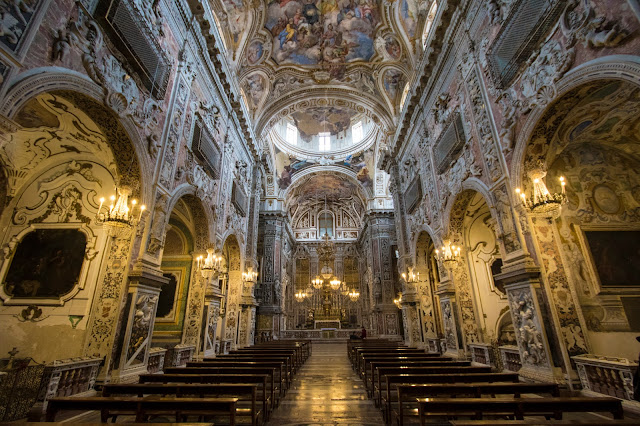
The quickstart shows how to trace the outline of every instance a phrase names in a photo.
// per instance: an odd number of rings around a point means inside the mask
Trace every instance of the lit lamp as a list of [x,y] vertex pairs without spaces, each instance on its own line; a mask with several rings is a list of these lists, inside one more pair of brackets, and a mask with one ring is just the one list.
[[436,259],[443,262],[450,262],[455,261],[460,257],[461,247],[453,245],[447,240],[445,240],[443,245],[441,249],[435,249],[435,255]]
[[300,290],[294,294],[294,296],[298,302],[302,302],[307,296],[307,295],[304,291]]
[[254,271],[252,267],[249,267],[247,271],[242,273],[242,277],[243,281],[248,282],[255,282],[257,279],[258,273]]
[[403,308],[402,307],[402,294],[400,291],[397,298],[393,300],[393,302],[397,307],[399,309]]
[[406,283],[415,283],[419,281],[419,273],[417,273],[417,274],[413,272],[413,268],[408,268],[408,272],[406,273],[402,273],[401,275],[403,279]]
[[355,302],[356,301],[359,299],[360,293],[354,289],[348,293],[348,295],[351,301]]
[[545,171],[534,171],[529,174],[533,184],[533,193],[529,198],[520,188],[516,188],[516,192],[520,198],[524,206],[532,213],[550,213],[560,208],[561,204],[566,200],[566,189],[565,191],[566,182],[563,176],[559,177],[561,188],[561,193],[550,193],[543,180],[546,175]]
[[315,279],[314,279],[311,281],[313,288],[318,289],[322,288],[324,280],[319,276],[316,276]]
[[[137,207],[137,200],[133,199],[129,203],[128,199],[131,192],[130,188],[125,187],[116,190],[117,196],[113,194],[110,198],[110,205],[104,206],[105,200],[104,196],[100,198],[100,204],[96,214],[96,222],[107,225],[126,226],[134,226],[140,221],[142,214],[146,208],[145,204]],[[136,207],[138,211],[136,218]]]
[[207,248],[207,257],[199,256],[197,259],[197,266],[200,270],[204,278],[210,279],[215,273],[219,272],[222,256],[215,255],[214,248]]
[[338,290],[342,284],[342,283],[338,278],[334,276],[330,281],[329,283],[332,289],[334,290]]

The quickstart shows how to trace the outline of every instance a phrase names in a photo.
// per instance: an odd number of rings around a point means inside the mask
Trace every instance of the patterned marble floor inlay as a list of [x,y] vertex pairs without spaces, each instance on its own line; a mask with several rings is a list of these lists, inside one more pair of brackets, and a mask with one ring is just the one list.
[[384,425],[380,412],[366,394],[363,383],[352,369],[347,356],[346,343],[330,343],[322,344],[318,343],[313,345],[311,356],[296,375],[290,389],[278,408],[274,412],[267,426],[298,426],[307,425],[311,426],[330,425]]

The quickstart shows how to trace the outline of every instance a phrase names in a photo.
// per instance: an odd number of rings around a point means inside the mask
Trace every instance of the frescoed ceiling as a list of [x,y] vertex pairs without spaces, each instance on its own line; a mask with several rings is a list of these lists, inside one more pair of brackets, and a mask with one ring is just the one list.
[[[356,186],[362,200],[375,196],[374,181],[388,181],[375,166],[376,154],[394,130],[404,93],[413,76],[415,66],[422,53],[422,32],[428,11],[434,0],[209,0],[225,42],[226,56],[234,70],[255,131],[263,140],[272,156],[277,191],[287,199],[287,205],[311,199],[343,195]],[[301,178],[303,169],[312,166],[314,171],[327,167],[335,168],[332,176],[324,180]],[[320,153],[318,137],[321,133],[332,137],[332,149]],[[298,138],[295,144],[284,143],[287,125],[296,126]],[[354,138],[353,126],[363,122],[364,136]]]
[[224,37],[228,60],[233,64],[248,107],[252,114],[254,126],[260,135],[267,132],[274,116],[281,113],[286,106],[286,97],[293,99],[296,92],[302,92],[309,98],[319,97],[359,99],[374,105],[381,123],[391,124],[400,107],[403,90],[411,78],[419,46],[420,28],[432,0],[209,0]]

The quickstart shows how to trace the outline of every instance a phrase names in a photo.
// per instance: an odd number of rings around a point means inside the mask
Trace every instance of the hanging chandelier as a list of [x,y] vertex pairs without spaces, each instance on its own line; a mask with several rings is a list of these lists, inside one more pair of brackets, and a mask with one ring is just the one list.
[[304,291],[300,290],[294,294],[294,296],[298,302],[302,302],[307,296],[307,295]]
[[443,245],[440,250],[436,249],[435,254],[436,259],[442,262],[453,262],[458,260],[460,256],[461,248],[460,246],[456,246],[451,244],[449,240],[445,240]]
[[322,288],[324,281],[320,276],[316,276],[311,282],[313,288],[318,289]]
[[350,300],[354,302],[358,300],[360,295],[360,293],[354,289],[350,291],[349,290],[348,296],[350,299]]
[[207,257],[199,256],[197,259],[197,267],[205,278],[209,279],[215,275],[216,273],[220,272],[220,268],[222,256],[216,255],[214,248],[207,248]]
[[533,184],[533,193],[529,198],[520,188],[516,188],[516,192],[520,198],[524,207],[532,213],[539,214],[550,213],[559,209],[561,205],[566,199],[566,192],[565,188],[566,184],[564,176],[560,176],[559,179],[561,186],[561,193],[550,193],[543,180],[546,175],[546,172],[539,170],[529,173]]
[[108,225],[131,227],[135,226],[140,220],[146,206],[142,204],[138,209],[138,213],[136,218],[137,199],[132,199],[130,203],[128,200],[131,193],[131,189],[127,187],[122,187],[119,189],[116,188],[116,195],[110,196],[110,205],[104,206],[105,200],[104,196],[100,198],[100,204],[96,214],[96,222],[101,224]]
[[419,281],[419,273],[414,273],[413,270],[415,268],[408,268],[408,272],[406,273],[402,273],[401,275],[403,279],[406,283],[415,283]]
[[330,287],[334,290],[339,290],[342,284],[341,280],[334,276],[329,282]]

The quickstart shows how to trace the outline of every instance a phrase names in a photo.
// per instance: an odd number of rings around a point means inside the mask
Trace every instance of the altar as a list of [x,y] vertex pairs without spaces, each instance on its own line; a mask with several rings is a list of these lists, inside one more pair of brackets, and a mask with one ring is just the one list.
[[339,329],[341,328],[341,324],[339,320],[315,320],[314,323],[314,329],[330,328],[335,329]]

